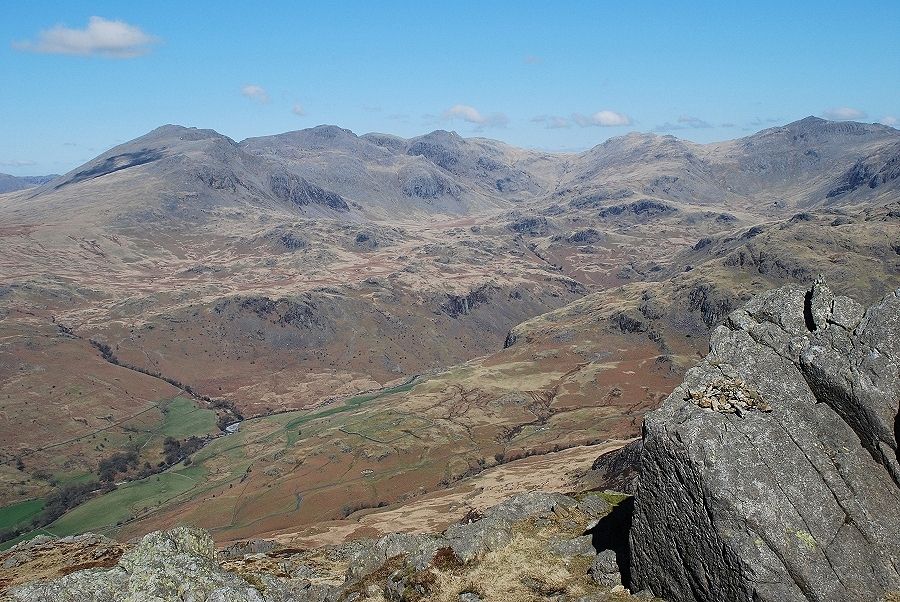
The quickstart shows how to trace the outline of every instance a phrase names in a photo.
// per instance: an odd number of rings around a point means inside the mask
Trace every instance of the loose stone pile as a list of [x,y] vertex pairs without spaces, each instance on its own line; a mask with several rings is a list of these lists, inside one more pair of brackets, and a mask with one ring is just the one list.
[[706,384],[704,390],[694,389],[690,390],[686,399],[690,400],[703,409],[724,413],[734,413],[741,417],[744,411],[754,410],[762,412],[772,412],[771,406],[765,402],[756,390],[748,386],[740,379],[720,379]]

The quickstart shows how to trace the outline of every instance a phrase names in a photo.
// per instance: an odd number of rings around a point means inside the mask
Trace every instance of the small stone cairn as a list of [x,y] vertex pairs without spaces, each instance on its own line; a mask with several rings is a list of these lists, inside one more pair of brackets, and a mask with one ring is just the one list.
[[764,401],[758,391],[748,386],[741,379],[735,378],[733,379],[720,379],[706,384],[704,389],[691,389],[685,399],[690,400],[700,407],[708,411],[713,411],[721,413],[732,413],[742,416],[745,411],[772,412],[772,407]]

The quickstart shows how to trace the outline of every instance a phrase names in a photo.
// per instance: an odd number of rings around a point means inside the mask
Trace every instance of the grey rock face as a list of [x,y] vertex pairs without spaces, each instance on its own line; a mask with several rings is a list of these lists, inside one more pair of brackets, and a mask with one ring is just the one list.
[[592,556],[596,554],[596,550],[593,546],[591,536],[587,535],[583,536],[559,540],[551,542],[550,549],[555,554],[566,557],[583,556]]
[[276,548],[276,544],[273,540],[257,539],[253,539],[246,541],[233,544],[218,553],[220,558],[240,558],[249,554],[256,554],[270,552]]
[[391,533],[384,536],[370,545],[362,545],[355,552],[349,569],[351,577],[356,578],[366,575],[384,565],[389,559],[399,556],[405,556],[407,565],[420,570],[430,563],[438,549],[448,546],[448,542],[439,536],[424,534]]
[[604,486],[610,489],[627,493],[633,493],[637,483],[637,475],[643,442],[639,439],[621,448],[605,453],[596,459],[592,466],[592,470],[597,471]]
[[617,561],[616,555],[613,550],[604,550],[595,556],[590,569],[591,576],[598,585],[611,588],[622,584],[622,578]]
[[[689,371],[683,384],[645,421],[640,469],[631,536],[633,590],[646,588],[671,602],[713,600],[844,602],[874,600],[887,591],[900,589],[900,467],[898,463],[898,401],[900,397],[900,290],[865,312],[853,300],[835,296],[818,280],[810,291],[788,286],[754,298],[713,332],[710,353],[701,365]],[[773,411],[726,414],[699,407],[689,397],[689,391],[721,379],[738,379],[757,391]]]
[[272,175],[270,179],[271,189],[276,198],[287,201],[299,206],[305,206],[311,204],[319,204],[340,211],[348,211],[349,207],[345,200],[339,195],[315,185],[293,174],[277,173]]
[[558,507],[574,507],[578,502],[561,494],[537,492],[529,492],[514,497],[491,509],[483,518],[472,523],[453,525],[445,531],[444,536],[457,557],[467,562],[479,554],[487,551],[496,550],[508,544],[512,537],[512,524],[530,517],[546,515],[554,511]]

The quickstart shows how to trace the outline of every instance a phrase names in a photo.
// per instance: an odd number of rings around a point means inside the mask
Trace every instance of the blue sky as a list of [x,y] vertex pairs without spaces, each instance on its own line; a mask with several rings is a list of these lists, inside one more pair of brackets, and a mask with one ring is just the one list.
[[167,123],[213,128],[237,140],[331,123],[362,133],[376,130],[410,137],[440,128],[499,139],[516,145],[553,150],[580,150],[633,130],[666,133],[701,142],[733,138],[810,115],[894,124],[900,116],[900,6],[896,0],[844,2],[599,2],[306,2],[32,2],[8,0],[0,8],[0,172],[20,175],[65,172],[114,145]]

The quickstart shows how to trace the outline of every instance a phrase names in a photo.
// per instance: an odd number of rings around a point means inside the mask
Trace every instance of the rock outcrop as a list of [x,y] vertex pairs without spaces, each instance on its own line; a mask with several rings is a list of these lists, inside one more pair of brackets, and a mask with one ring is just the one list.
[[174,600],[190,600],[214,602],[262,602],[266,600],[296,599],[289,597],[292,593],[272,582],[268,584],[271,591],[265,598],[257,588],[238,575],[222,570],[217,563],[213,540],[205,530],[181,527],[165,532],[154,532],[144,537],[138,545],[122,556],[117,565],[107,570],[97,569],[77,571],[56,580],[29,583],[14,589],[10,594],[13,601],[80,602],[87,600],[98,602],[160,602]]
[[621,584],[620,551],[606,547],[611,535],[621,541],[623,534],[605,524],[623,513],[616,510],[623,497],[592,493],[575,498],[555,493],[530,492],[517,495],[481,514],[476,513],[440,534],[391,533],[378,539],[351,541],[341,545],[308,550],[277,547],[258,541],[216,552],[210,535],[201,529],[181,528],[148,534],[113,563],[86,570],[63,570],[66,576],[14,586],[8,594],[15,602],[157,602],[175,600],[199,602],[345,602],[382,601],[489,602],[495,600],[564,600],[594,602],[635,600]]
[[900,431],[900,289],[866,311],[852,299],[833,295],[821,280],[809,290],[791,285],[759,296],[731,314],[712,334],[709,355],[666,400],[661,408],[646,417],[630,541],[632,589],[647,589],[671,602],[722,600],[765,602],[820,602],[871,601],[900,589],[900,470],[898,450]]

